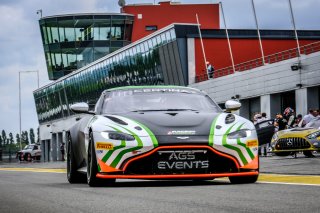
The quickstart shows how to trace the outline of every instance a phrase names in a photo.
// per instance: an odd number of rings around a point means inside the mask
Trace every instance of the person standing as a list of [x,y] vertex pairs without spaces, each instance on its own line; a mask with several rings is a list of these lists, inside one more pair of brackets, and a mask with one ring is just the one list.
[[313,109],[309,109],[309,113],[303,117],[302,122],[302,126],[300,127],[303,127],[307,124],[314,118],[316,117],[312,114],[314,114],[314,110]]
[[65,159],[64,157],[65,153],[65,149],[63,141],[60,146],[61,157],[61,161],[64,161]]
[[214,76],[214,66],[208,61],[206,62],[207,68],[207,73],[209,78],[213,78]]
[[283,117],[281,113],[278,113],[276,116],[276,118],[274,122],[274,126],[276,127],[277,131],[280,131],[285,129],[287,124],[287,120],[284,118]]

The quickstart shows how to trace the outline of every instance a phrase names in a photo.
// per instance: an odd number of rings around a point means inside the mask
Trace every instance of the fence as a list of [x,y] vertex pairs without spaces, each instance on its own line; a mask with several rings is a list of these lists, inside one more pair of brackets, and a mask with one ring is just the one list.
[[[265,59],[265,63],[270,64],[286,60],[293,58],[298,57],[298,49],[296,48],[292,48],[294,49],[290,49],[273,54],[264,57]],[[256,58],[258,59],[251,60],[241,63],[235,65],[235,70],[236,72],[240,72],[250,70],[258,67],[263,66],[262,58]],[[300,54],[308,55],[309,54],[320,51],[320,41],[309,44],[300,47]],[[233,68],[234,67],[231,66],[220,69],[214,71],[214,78],[216,78],[235,73],[234,72]],[[196,83],[208,80],[208,78],[207,74],[203,71],[204,74],[197,75],[195,79]]]
[[7,150],[3,148],[1,149],[0,147],[0,162],[16,162],[19,160],[16,157],[16,152],[18,151],[14,150]]

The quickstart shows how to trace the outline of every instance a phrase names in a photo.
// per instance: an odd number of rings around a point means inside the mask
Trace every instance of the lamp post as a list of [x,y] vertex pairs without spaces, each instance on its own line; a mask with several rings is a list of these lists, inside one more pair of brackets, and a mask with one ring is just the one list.
[[20,150],[22,149],[21,140],[22,140],[21,123],[21,73],[37,73],[37,84],[39,89],[39,71],[37,70],[35,71],[19,71],[19,127],[20,139],[19,144],[20,142]]

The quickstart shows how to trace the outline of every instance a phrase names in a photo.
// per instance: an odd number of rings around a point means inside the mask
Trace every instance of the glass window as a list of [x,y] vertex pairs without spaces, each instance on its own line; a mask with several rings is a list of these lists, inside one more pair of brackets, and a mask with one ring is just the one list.
[[44,39],[44,43],[47,44],[48,44],[48,40],[46,27],[44,26],[42,26],[42,30]]
[[96,60],[106,55],[110,52],[109,47],[95,47],[94,50],[94,60]]
[[145,26],[145,30],[148,31],[156,31],[157,29],[157,25],[148,25],[150,26]]
[[125,23],[124,20],[113,20],[112,23],[111,34],[112,38],[110,39],[115,40],[123,40],[124,30]]
[[107,113],[125,113],[133,111],[148,111],[152,110],[159,111],[168,111],[172,110],[177,111],[186,111],[191,110],[198,111],[217,112],[221,112],[221,110],[217,104],[215,103],[207,96],[200,94],[193,93],[190,91],[185,90],[184,92],[167,92],[160,89],[159,92],[145,92],[141,91],[136,93],[132,91],[118,91],[111,93],[109,97],[105,99],[103,105],[102,114]]
[[173,29],[170,30],[171,38],[173,40],[177,39],[176,38],[175,30]]
[[57,27],[51,27],[52,37],[54,43],[58,43],[59,42],[59,38],[58,29]]
[[48,43],[52,43],[52,35],[50,27],[46,27],[48,38]]
[[58,41],[63,42],[65,41],[65,35],[64,28],[62,27],[59,28],[59,32],[60,40]]
[[173,41],[171,40],[171,36],[170,31],[166,31],[168,32],[165,32],[166,38],[168,42],[169,42]]
[[75,41],[75,33],[73,28],[65,28],[65,39],[66,43],[68,41]]

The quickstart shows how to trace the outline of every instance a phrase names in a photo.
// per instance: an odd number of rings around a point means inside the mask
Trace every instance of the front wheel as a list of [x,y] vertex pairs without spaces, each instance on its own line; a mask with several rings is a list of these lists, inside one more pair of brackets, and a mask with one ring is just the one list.
[[93,134],[91,131],[89,137],[89,142],[87,160],[87,182],[90,187],[100,186],[104,184],[111,184],[115,182],[115,179],[109,179],[103,180],[96,177],[96,176],[98,172],[98,168],[96,155],[95,146],[93,135]]
[[255,175],[251,176],[235,176],[229,177],[230,182],[233,184],[240,184],[255,183],[257,181],[258,177],[258,175]]
[[306,150],[308,151],[303,151],[303,153],[305,156],[310,158],[315,157],[312,152],[313,151]]
[[75,161],[73,150],[71,137],[72,136],[68,135],[67,150],[67,178],[70,184],[71,183],[85,183],[85,175],[82,174],[77,171],[76,160]]
[[281,157],[286,156],[292,155],[292,152],[275,152],[277,153],[273,153],[277,156],[283,156]]

